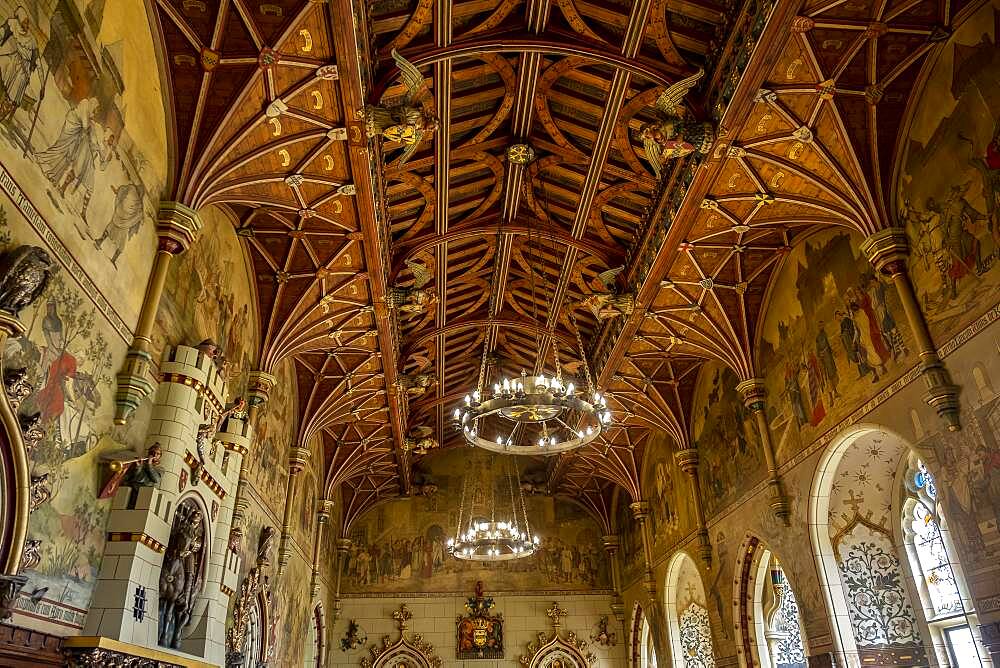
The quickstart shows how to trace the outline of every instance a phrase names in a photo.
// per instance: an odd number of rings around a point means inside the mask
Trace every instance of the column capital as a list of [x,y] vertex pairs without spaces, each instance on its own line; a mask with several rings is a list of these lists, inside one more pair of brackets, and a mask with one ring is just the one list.
[[289,458],[289,471],[290,475],[294,476],[301,472],[305,466],[311,459],[311,453],[307,448],[299,447],[294,447],[290,449]]
[[674,454],[675,463],[685,474],[696,477],[700,459],[699,451],[695,448],[686,448],[676,451]]
[[874,268],[879,272],[890,276],[904,272],[910,249],[908,239],[904,229],[900,227],[889,227],[870,236],[862,242],[861,249]]
[[750,378],[739,383],[736,387],[737,391],[742,395],[746,407],[752,411],[763,410],[766,393],[764,378]]
[[637,501],[629,505],[629,507],[632,512],[634,518],[638,521],[643,522],[649,514],[650,506],[648,501]]
[[620,545],[620,540],[618,535],[614,534],[603,535],[601,539],[603,547],[608,553],[613,555],[618,549]]
[[352,540],[349,538],[341,538],[336,540],[336,549],[338,553],[345,553],[349,552],[353,544]]
[[334,505],[334,501],[327,499],[320,499],[317,503],[317,510],[316,508],[318,522],[321,524],[327,523],[330,518]]
[[268,402],[270,393],[275,385],[277,380],[275,376],[269,373],[260,370],[250,371],[248,382],[248,402],[251,407],[262,406]]
[[195,240],[202,227],[202,222],[198,213],[193,209],[179,202],[165,201],[159,203],[157,219],[157,234],[159,242],[158,249],[175,256],[187,250]]

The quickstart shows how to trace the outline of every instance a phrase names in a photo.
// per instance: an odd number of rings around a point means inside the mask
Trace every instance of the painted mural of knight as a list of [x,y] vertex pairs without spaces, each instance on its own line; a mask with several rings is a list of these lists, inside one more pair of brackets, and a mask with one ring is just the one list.
[[[133,50],[121,27],[126,14],[145,13],[141,5],[125,9],[120,2],[85,0],[40,0],[33,2],[0,0],[0,89],[0,155],[6,168],[15,174],[37,174],[37,178],[18,184],[45,217],[63,220],[62,230],[76,230],[74,235],[59,235],[90,272],[114,271],[141,263],[154,243],[155,194],[161,190],[165,170],[161,160],[139,147],[154,144],[156,154],[165,153],[162,119],[158,126],[155,111],[143,120],[129,110],[139,108],[136,65],[128,56]],[[116,304],[127,321],[140,302],[127,296],[125,289]]]
[[[899,192],[899,224],[905,227],[914,253],[910,265],[922,306],[936,338],[947,336],[966,324],[971,314],[981,312],[1000,284],[1000,178],[1000,95],[995,84],[1000,73],[1000,10],[993,9],[993,19],[974,26],[972,21],[954,36],[932,72],[927,86],[941,91],[944,99],[925,99],[919,107],[909,134]],[[945,171],[935,168],[944,162],[954,167]]]

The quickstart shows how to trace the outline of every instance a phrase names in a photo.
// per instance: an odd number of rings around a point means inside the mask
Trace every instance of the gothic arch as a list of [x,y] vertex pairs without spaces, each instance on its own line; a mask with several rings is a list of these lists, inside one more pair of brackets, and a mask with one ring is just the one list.
[[[745,668],[768,668],[775,665],[771,655],[776,651],[787,656],[795,656],[796,660],[786,660],[780,662],[805,665],[805,658],[808,654],[807,640],[801,631],[802,626],[794,597],[794,589],[787,580],[774,553],[758,536],[748,533],[740,547],[735,570],[735,583],[733,594],[735,635],[739,665]],[[774,631],[784,626],[784,633],[779,635],[776,642]]]
[[30,478],[26,449],[16,411],[16,404],[12,403],[8,394],[8,388],[4,387],[0,394],[0,573],[14,575],[18,573],[26,538],[29,512]]
[[[668,563],[664,591],[665,611],[672,664],[676,668],[695,666],[702,668],[714,668],[714,645],[711,634],[704,581],[695,561],[686,552],[680,551],[674,555]],[[692,587],[692,591],[686,592],[685,582]]]

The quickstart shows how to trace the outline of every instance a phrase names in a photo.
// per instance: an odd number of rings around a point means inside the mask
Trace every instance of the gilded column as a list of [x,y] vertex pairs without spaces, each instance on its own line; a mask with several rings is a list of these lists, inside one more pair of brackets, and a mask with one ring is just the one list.
[[863,243],[861,249],[877,271],[891,279],[898,295],[907,320],[916,342],[920,359],[921,373],[927,389],[923,400],[935,409],[949,431],[961,430],[959,394],[960,388],[954,384],[946,367],[938,355],[929,331],[928,325],[920,308],[907,269],[907,259],[909,255],[909,245],[904,229],[893,227],[870,236]]
[[699,556],[706,565],[711,568],[712,552],[702,501],[698,467],[701,459],[696,448],[684,448],[674,453],[675,461],[680,469],[689,476],[693,505],[695,516]]
[[324,530],[329,521],[333,506],[333,501],[328,499],[320,499],[317,504],[316,512],[317,520],[317,527],[313,550],[312,564],[311,595],[314,600],[319,595],[319,563]]
[[629,506],[638,524],[642,541],[645,566],[645,572],[643,578],[643,585],[648,597],[648,601],[645,607],[652,629],[656,654],[660,661],[666,662],[668,644],[666,638],[665,617],[662,613],[663,608],[657,594],[657,589],[652,567],[653,560],[652,549],[653,543],[648,520],[649,512],[649,503],[645,501],[639,501],[633,503]]
[[649,525],[647,521],[649,513],[649,503],[645,501],[633,502],[630,506],[634,518],[639,525],[640,533],[642,540],[644,558],[645,572],[643,579],[643,585],[652,600],[656,601],[656,586],[652,570],[652,543]]
[[607,554],[614,592],[614,596],[611,608],[614,616],[621,626],[622,637],[626,637],[624,605],[621,593],[621,582],[620,565],[618,559],[618,552],[620,545],[620,540],[618,535],[610,534],[602,536],[602,544]]
[[770,504],[773,514],[787,526],[790,522],[790,506],[778,473],[771,434],[765,412],[765,397],[766,393],[763,379],[755,378],[743,381],[736,387],[743,397],[746,407],[753,415],[763,450],[768,473]]
[[292,447],[289,457],[289,475],[286,490],[286,497],[282,523],[281,536],[278,558],[278,575],[283,574],[289,560],[291,552],[288,542],[290,534],[293,493],[298,476],[311,458],[311,453],[307,448]]
[[[270,392],[273,388],[276,380],[273,375],[260,371],[254,371],[249,374],[248,391],[248,422],[254,426],[256,431],[258,416],[268,401]],[[242,542],[244,536],[245,514],[248,504],[245,493],[246,481],[249,470],[250,456],[244,456],[241,462],[240,474],[234,501],[234,508],[233,525],[230,532],[230,545],[237,549]]]
[[347,560],[352,544],[351,538],[342,538],[337,541],[336,547],[337,553],[337,566],[335,590],[334,617],[334,622],[340,617],[342,610],[342,603],[340,595],[341,591],[342,576],[345,569]]
[[150,374],[152,358],[152,332],[163,291],[171,258],[187,250],[194,241],[202,226],[200,218],[194,210],[177,202],[160,202],[157,227],[158,245],[132,342],[126,357],[123,368],[116,376],[115,413],[114,420],[116,424],[125,424],[144,398],[152,393],[155,386]]

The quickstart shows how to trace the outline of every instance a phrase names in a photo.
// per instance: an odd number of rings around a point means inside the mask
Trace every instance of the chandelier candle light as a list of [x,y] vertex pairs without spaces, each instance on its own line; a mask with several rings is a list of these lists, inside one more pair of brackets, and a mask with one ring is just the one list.
[[[469,488],[476,476],[470,473],[465,476],[455,536],[447,541],[447,550],[457,559],[471,561],[505,561],[527,557],[533,554],[540,545],[540,538],[532,533],[527,515],[524,498],[511,458],[502,458],[506,461],[503,476],[509,492],[511,505],[509,519],[497,520],[496,480],[492,480],[488,495],[469,493]],[[487,495],[489,502],[477,508],[472,499]],[[466,507],[466,499],[470,499],[470,506]]]
[[[554,377],[526,375],[522,370],[520,377],[498,379],[488,396],[484,396],[485,354],[480,373],[479,388],[464,397],[464,405],[454,410],[453,417],[455,427],[461,430],[468,444],[503,454],[553,455],[580,448],[594,441],[612,422],[612,415],[607,405],[607,397],[593,388],[578,328],[576,334],[587,384],[586,392],[580,393],[572,382],[564,383],[561,374],[558,352],[554,338],[552,345],[556,373]],[[485,433],[492,428],[498,433]],[[502,419],[486,420],[494,416]],[[523,436],[530,431],[530,437]]]

